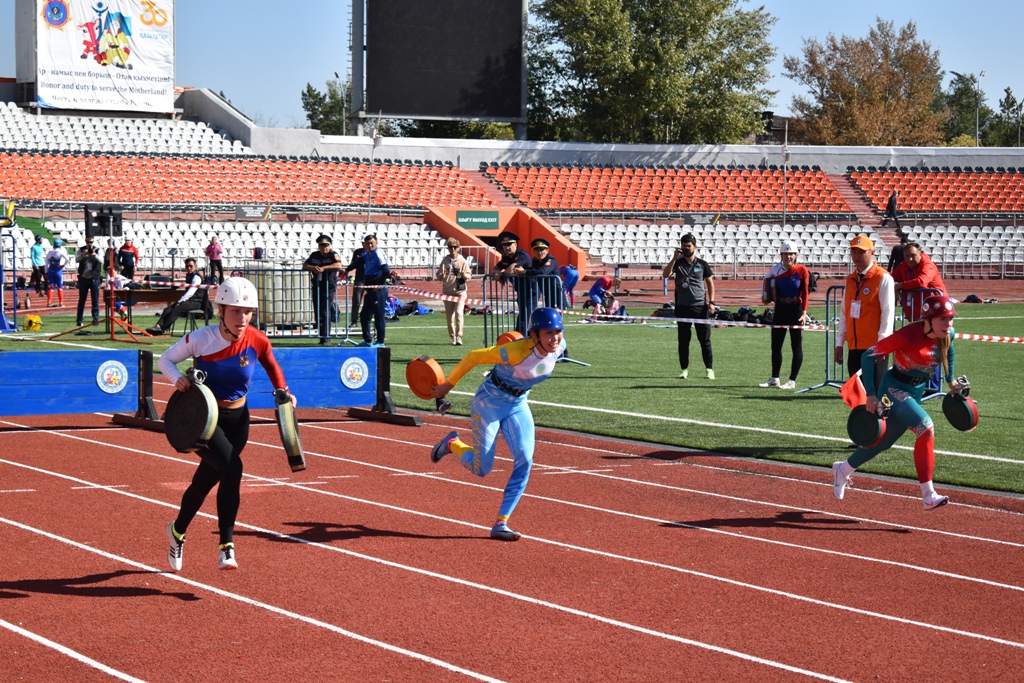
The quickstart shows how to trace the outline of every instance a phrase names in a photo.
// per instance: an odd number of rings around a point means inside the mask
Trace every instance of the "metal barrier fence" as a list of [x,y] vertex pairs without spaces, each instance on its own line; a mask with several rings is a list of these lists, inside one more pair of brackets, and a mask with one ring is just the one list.
[[[258,325],[270,338],[307,338],[320,336],[314,301],[318,293],[318,284],[311,273],[292,267],[270,267],[258,261],[248,261],[244,268],[233,271],[251,280],[256,287],[259,298]],[[340,276],[334,296],[328,296],[328,338],[348,341],[350,333],[349,300],[349,281]]]
[[482,281],[482,298],[486,303],[484,313],[484,336],[483,343],[485,347],[493,345],[502,333],[515,329],[525,336],[530,316],[535,308],[545,306],[564,309],[561,277],[556,275],[536,276],[531,277],[521,276],[496,277],[487,274]]
[[828,327],[825,331],[825,355],[824,380],[820,383],[794,392],[798,394],[829,386],[840,388],[846,380],[843,362],[835,362],[834,348],[838,329],[839,316],[843,315],[843,294],[846,286],[840,285],[833,285],[826,292],[826,304],[825,321]]

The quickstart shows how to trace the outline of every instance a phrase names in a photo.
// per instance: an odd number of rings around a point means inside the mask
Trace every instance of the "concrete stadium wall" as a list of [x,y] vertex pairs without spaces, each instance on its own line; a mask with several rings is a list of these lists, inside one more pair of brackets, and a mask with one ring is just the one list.
[[[176,103],[187,118],[200,120],[227,131],[258,154],[291,156],[368,158],[383,159],[449,162],[463,169],[476,170],[481,163],[518,163],[608,165],[740,166],[783,165],[781,146],[760,145],[629,145],[515,141],[386,138],[374,152],[370,138],[357,136],[326,136],[313,129],[260,128],[207,89],[197,89],[183,92]],[[842,147],[790,146],[790,167],[817,166],[827,173],[846,173],[848,166],[901,167],[1024,167],[1024,148],[872,147]]]

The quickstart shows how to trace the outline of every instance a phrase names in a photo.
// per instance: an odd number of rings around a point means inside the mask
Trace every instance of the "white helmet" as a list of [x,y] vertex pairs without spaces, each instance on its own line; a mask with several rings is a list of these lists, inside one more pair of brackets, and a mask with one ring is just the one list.
[[250,308],[258,308],[258,300],[256,287],[248,279],[236,276],[227,278],[217,288],[214,299],[214,303]]
[[795,243],[789,242],[782,242],[780,246],[780,254],[784,254],[789,253],[797,254],[798,252],[797,248]]

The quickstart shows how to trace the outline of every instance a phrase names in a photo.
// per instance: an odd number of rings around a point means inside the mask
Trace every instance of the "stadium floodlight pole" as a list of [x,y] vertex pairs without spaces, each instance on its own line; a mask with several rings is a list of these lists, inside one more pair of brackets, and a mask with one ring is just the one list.
[[368,189],[367,216],[366,226],[368,235],[370,231],[370,223],[372,203],[372,193],[374,162],[374,155],[375,151],[380,145],[383,138],[379,135],[379,131],[381,119],[381,113],[379,113],[377,123],[371,130],[373,143],[372,144],[370,162],[369,184]]
[[986,71],[982,70],[977,78],[973,74],[967,76],[952,70],[949,72],[962,79],[970,81],[974,87],[975,92],[976,114],[976,147],[980,147],[980,78],[985,76]]
[[785,230],[787,204],[787,170],[790,157],[790,152],[788,146],[788,119],[785,123],[784,134],[784,143],[782,148],[783,166],[782,225]]
[[1019,149],[1021,146],[1021,129],[1022,117],[1024,117],[1024,98],[1018,104],[1018,143],[1017,145]]

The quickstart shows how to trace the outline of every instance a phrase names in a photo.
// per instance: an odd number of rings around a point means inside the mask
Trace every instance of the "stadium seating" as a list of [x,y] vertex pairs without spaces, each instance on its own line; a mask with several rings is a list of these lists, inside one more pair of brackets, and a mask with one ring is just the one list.
[[[365,207],[370,199],[371,164],[291,158],[235,157],[187,157],[24,152],[0,152],[0,196],[19,197],[21,201],[178,205],[269,204],[284,206],[304,205]],[[372,206],[381,208],[420,209],[435,205],[493,206],[495,202],[460,170],[451,166],[388,164],[372,165]]]
[[782,214],[784,200],[787,213],[795,214],[851,214],[851,209],[821,170],[793,169],[785,173],[781,169],[728,168],[650,168],[581,166],[561,167],[546,167],[490,164],[484,170],[485,174],[515,199],[535,210],[561,212],[666,212]]
[[202,122],[160,119],[144,119],[55,115],[30,115],[11,103],[0,102],[0,149],[61,152],[156,153],[167,153],[187,155],[209,154],[228,155],[251,154],[251,150],[225,132],[213,130]]
[[892,171],[850,170],[849,178],[864,194],[866,198],[877,210],[882,211],[892,190],[900,190],[899,210],[908,214],[1007,214],[1024,212],[1024,174],[1016,169],[960,169],[947,171]]

